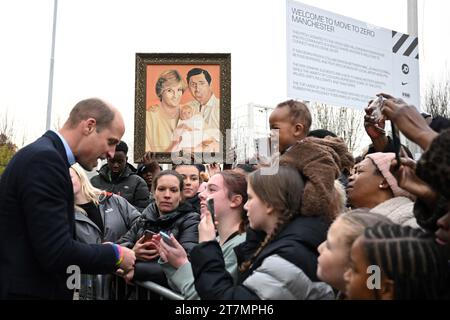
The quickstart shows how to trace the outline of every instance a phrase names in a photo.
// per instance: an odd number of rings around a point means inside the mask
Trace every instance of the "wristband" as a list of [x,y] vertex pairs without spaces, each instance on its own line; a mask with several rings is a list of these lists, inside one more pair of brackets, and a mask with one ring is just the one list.
[[115,245],[115,246],[117,249],[119,253],[119,258],[116,264],[117,267],[119,267],[123,261],[123,248],[119,245]]

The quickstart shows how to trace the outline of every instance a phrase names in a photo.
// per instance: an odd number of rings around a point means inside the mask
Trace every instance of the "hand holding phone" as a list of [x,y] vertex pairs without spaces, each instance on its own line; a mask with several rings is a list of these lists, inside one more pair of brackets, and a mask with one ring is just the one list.
[[381,109],[383,107],[384,99],[382,96],[377,96],[368,107],[369,110],[371,110],[371,116],[373,117],[374,121],[378,123],[379,122],[384,119],[384,115],[382,114]]
[[145,230],[144,232],[144,236],[143,243],[149,242],[152,238],[154,235],[158,235],[156,233],[150,230]]
[[165,243],[173,247],[175,247],[175,246],[172,241],[171,237],[166,233],[162,231],[161,231],[158,233],[162,236],[161,237]]
[[207,198],[206,204],[207,202],[207,207],[209,211],[211,214],[211,216],[213,224],[214,224],[215,220],[214,202],[214,199],[213,198],[209,198],[208,200]]

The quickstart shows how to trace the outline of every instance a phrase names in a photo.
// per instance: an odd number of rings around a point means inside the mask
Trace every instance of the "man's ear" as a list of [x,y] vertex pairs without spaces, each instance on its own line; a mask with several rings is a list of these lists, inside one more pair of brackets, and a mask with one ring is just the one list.
[[85,121],[85,125],[83,129],[83,133],[85,133],[87,135],[91,134],[96,128],[96,120],[94,118],[90,118],[86,120]]
[[238,194],[231,196],[231,202],[230,207],[233,208],[237,208],[241,205],[243,201],[243,197],[240,195],[236,195]]
[[381,284],[380,293],[382,301],[383,300],[394,300],[394,297],[395,285],[394,281],[388,278],[384,277],[382,277]]

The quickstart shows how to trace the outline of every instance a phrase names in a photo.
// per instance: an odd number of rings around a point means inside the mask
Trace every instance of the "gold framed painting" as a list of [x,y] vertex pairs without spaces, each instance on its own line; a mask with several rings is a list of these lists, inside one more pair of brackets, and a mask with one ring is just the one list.
[[136,53],[135,124],[134,147],[134,159],[139,163],[145,153],[152,152],[154,158],[161,163],[174,163],[176,159],[184,157],[195,158],[197,162],[209,162],[203,160],[213,158],[215,162],[223,162],[216,159],[224,159],[226,130],[230,128],[231,122],[231,54],[227,53],[220,54],[209,53],[205,54],[179,53]]

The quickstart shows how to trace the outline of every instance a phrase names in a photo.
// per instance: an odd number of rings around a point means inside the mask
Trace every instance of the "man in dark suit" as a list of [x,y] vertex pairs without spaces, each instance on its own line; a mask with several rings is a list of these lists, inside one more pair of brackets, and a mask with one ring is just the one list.
[[69,172],[69,166],[76,162],[87,170],[92,170],[97,164],[98,159],[113,158],[116,144],[120,141],[125,129],[123,118],[118,110],[100,99],[88,99],[80,102],[73,108],[67,121],[59,132],[49,130],[39,139],[18,151],[6,168],[0,182],[0,299],[72,299],[75,280],[71,282],[73,270],[78,270],[85,274],[101,274],[113,272],[119,268],[127,272],[134,268],[135,256],[133,251],[113,244],[89,245],[75,241],[74,201],[72,184]]

